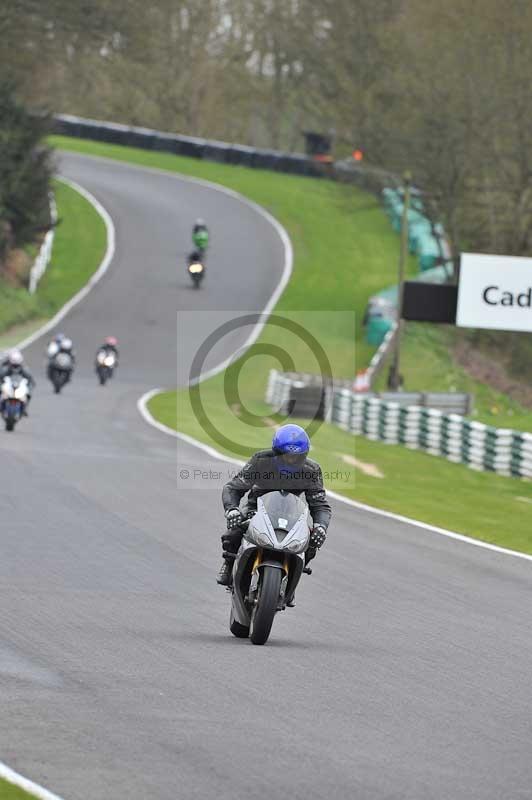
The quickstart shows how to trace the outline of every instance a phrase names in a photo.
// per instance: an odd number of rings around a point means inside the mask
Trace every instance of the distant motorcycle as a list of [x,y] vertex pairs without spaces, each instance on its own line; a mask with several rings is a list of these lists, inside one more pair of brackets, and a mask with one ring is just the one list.
[[55,393],[59,393],[65,384],[70,380],[74,364],[71,354],[60,351],[50,359],[48,367],[48,376],[53,385]]
[[238,638],[250,638],[254,644],[263,645],[268,639],[276,612],[285,610],[288,597],[292,597],[304,570],[310,575],[311,570],[305,567],[305,552],[309,544],[311,519],[307,505],[302,498],[284,491],[269,492],[257,499],[257,511],[249,521],[239,550],[234,559],[231,594],[230,631]]
[[112,378],[114,370],[116,366],[117,360],[116,354],[107,350],[103,349],[98,351],[96,358],[96,371],[101,385],[105,385],[106,381]]
[[194,253],[189,256],[187,270],[193,282],[195,288],[199,288],[205,274],[205,266],[203,261],[198,253]]
[[0,390],[0,412],[5,424],[5,431],[13,431],[16,424],[20,419],[23,414],[28,401],[29,389],[28,380],[21,376],[12,375],[4,377]]

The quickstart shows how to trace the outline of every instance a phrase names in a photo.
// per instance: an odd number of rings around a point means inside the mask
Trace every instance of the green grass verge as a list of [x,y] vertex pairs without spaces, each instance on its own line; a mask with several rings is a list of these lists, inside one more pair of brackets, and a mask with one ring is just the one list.
[[51,262],[34,295],[30,295],[26,289],[9,286],[4,280],[0,282],[0,348],[9,347],[41,325],[44,320],[53,316],[89,279],[101,262],[106,249],[106,231],[104,222],[91,204],[75,190],[60,181],[53,181],[60,223],[56,229]]
[[[116,146],[54,136],[53,143],[64,148],[87,154],[99,155],[212,180],[241,192],[267,208],[287,228],[295,248],[295,268],[293,278],[275,310],[279,312],[357,310],[357,365],[365,364],[374,350],[361,341],[361,318],[368,296],[394,281],[398,241],[382,211],[369,207],[373,200],[353,189],[330,182],[275,174]],[[422,453],[353,437],[334,426],[323,425],[313,438],[313,453],[328,474],[327,487],[360,501],[514,549],[532,552],[532,483],[474,471]],[[271,431],[244,423],[225,400],[222,374],[201,384],[201,396],[208,419],[227,436],[245,444],[248,452],[266,446]],[[348,315],[323,314],[324,320],[305,313],[305,324],[317,335],[329,355],[336,374],[353,375],[354,368],[351,350],[352,324]],[[149,403],[155,417],[171,427],[217,447],[228,455],[245,457],[205,433],[191,407],[188,391],[163,393]],[[239,382],[242,404],[258,416],[267,417],[271,414],[263,401],[268,369],[278,364],[262,354],[243,366]],[[411,364],[441,386],[442,361],[449,357],[433,326],[423,327],[432,337],[423,348],[421,338]],[[305,349],[291,341],[290,348],[299,369],[316,369]],[[341,459],[345,456],[376,467],[384,477],[375,478]],[[267,327],[259,341],[286,345],[284,334]],[[474,393],[483,395],[485,387],[475,383]],[[409,272],[415,272],[415,263],[409,261]],[[492,403],[492,395],[487,395],[486,404]],[[410,367],[405,363],[408,382]]]
[[0,778],[0,800],[30,800],[31,797],[35,800],[35,795],[29,794],[18,787]]

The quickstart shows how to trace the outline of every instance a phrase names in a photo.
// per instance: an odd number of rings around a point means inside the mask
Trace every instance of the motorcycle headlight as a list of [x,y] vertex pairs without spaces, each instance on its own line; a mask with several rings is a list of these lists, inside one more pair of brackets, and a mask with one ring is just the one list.
[[199,263],[193,263],[189,265],[189,272],[193,274],[197,274],[202,272],[203,270],[203,266],[202,264],[198,262]]
[[263,547],[273,547],[272,543],[268,535],[262,532],[251,526],[250,526],[246,533],[246,538],[250,541],[258,546]]
[[303,552],[306,548],[306,542],[296,539],[289,543],[286,547],[286,549],[293,553],[299,553]]

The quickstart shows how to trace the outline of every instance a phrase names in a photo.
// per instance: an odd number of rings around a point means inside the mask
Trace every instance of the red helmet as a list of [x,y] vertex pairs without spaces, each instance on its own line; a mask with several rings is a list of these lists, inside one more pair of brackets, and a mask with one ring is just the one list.
[[105,344],[115,347],[117,346],[117,338],[113,336],[109,336],[105,338]]

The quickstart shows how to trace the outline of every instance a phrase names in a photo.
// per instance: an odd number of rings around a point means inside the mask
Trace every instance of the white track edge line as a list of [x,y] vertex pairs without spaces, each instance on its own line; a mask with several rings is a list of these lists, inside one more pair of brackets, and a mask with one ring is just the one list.
[[0,778],[4,779],[9,783],[16,786],[33,795],[40,800],[61,800],[63,799],[43,787],[17,773],[2,762],[0,762]]
[[[333,491],[327,490],[327,495],[335,500],[358,510],[396,521],[477,547],[505,555],[516,557],[523,560],[532,561],[532,555],[505,548],[475,539],[468,536],[401,515],[381,509],[353,500]],[[194,447],[201,450],[211,457],[220,460],[240,466],[243,466],[246,462],[229,457],[212,447],[188,435],[177,431],[157,421],[147,407],[148,402],[156,395],[163,391],[171,391],[163,389],[154,389],[144,394],[137,402],[137,408],[146,423],[165,434],[181,440]]]
[[103,220],[106,228],[107,244],[105,255],[98,268],[80,290],[62,306],[56,314],[42,326],[29,336],[13,347],[24,349],[40,338],[46,333],[53,328],[91,291],[107,271],[115,253],[115,228],[111,216],[99,201],[87,190],[76,182],[62,176],[56,176],[58,180],[68,185],[84,197],[92,205]]

